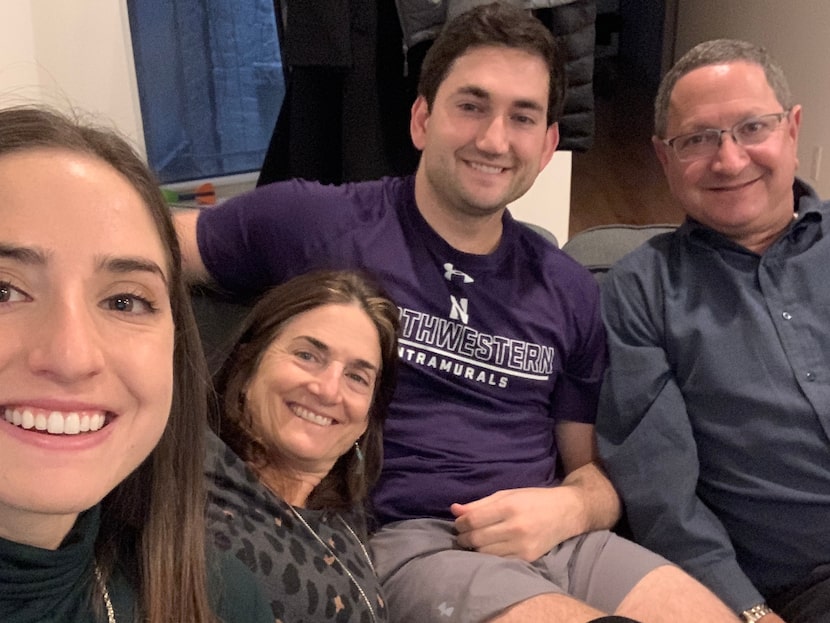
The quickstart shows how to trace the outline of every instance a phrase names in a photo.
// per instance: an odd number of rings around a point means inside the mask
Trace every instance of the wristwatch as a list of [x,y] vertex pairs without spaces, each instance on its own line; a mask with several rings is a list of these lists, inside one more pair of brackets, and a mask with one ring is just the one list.
[[745,623],[755,623],[765,616],[774,612],[766,603],[760,603],[742,612],[740,616]]

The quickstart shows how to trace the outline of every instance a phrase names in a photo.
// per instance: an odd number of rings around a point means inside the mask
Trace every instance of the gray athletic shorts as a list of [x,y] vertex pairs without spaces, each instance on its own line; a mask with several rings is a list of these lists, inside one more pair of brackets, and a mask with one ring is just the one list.
[[416,519],[392,523],[384,527],[369,540],[376,569],[385,593],[390,619],[398,623],[468,623],[485,621],[511,606],[532,597],[547,593],[568,594],[604,612],[613,613],[632,588],[653,569],[670,563],[663,558],[608,531],[592,532],[569,539],[533,563],[465,550],[457,546],[453,522],[437,519]]

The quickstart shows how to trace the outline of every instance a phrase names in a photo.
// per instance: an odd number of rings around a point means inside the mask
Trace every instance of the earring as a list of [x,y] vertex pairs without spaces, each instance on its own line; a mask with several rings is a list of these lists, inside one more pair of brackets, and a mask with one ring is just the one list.
[[357,439],[354,444],[355,453],[358,463],[358,468],[361,472],[363,470],[364,456],[359,445]]

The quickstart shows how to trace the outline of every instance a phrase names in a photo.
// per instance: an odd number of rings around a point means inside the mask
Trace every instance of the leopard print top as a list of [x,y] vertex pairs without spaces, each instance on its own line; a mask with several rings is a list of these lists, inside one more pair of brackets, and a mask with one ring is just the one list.
[[[206,471],[209,503],[207,517],[209,541],[220,550],[229,552],[246,564],[257,577],[278,623],[373,623],[371,614],[360,592],[338,562],[296,519],[287,503],[263,486],[246,464],[214,435],[210,434]],[[353,517],[324,512],[296,509],[347,568],[371,602],[377,623],[387,623],[388,617],[379,584],[361,548],[342,521],[355,525]]]

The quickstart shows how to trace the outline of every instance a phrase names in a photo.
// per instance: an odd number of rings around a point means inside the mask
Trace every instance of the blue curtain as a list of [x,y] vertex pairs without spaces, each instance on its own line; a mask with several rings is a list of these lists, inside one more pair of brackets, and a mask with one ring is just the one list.
[[167,183],[255,171],[260,168],[284,94],[284,86],[273,0],[172,0],[128,0],[128,4],[141,110],[149,163],[163,183]]

